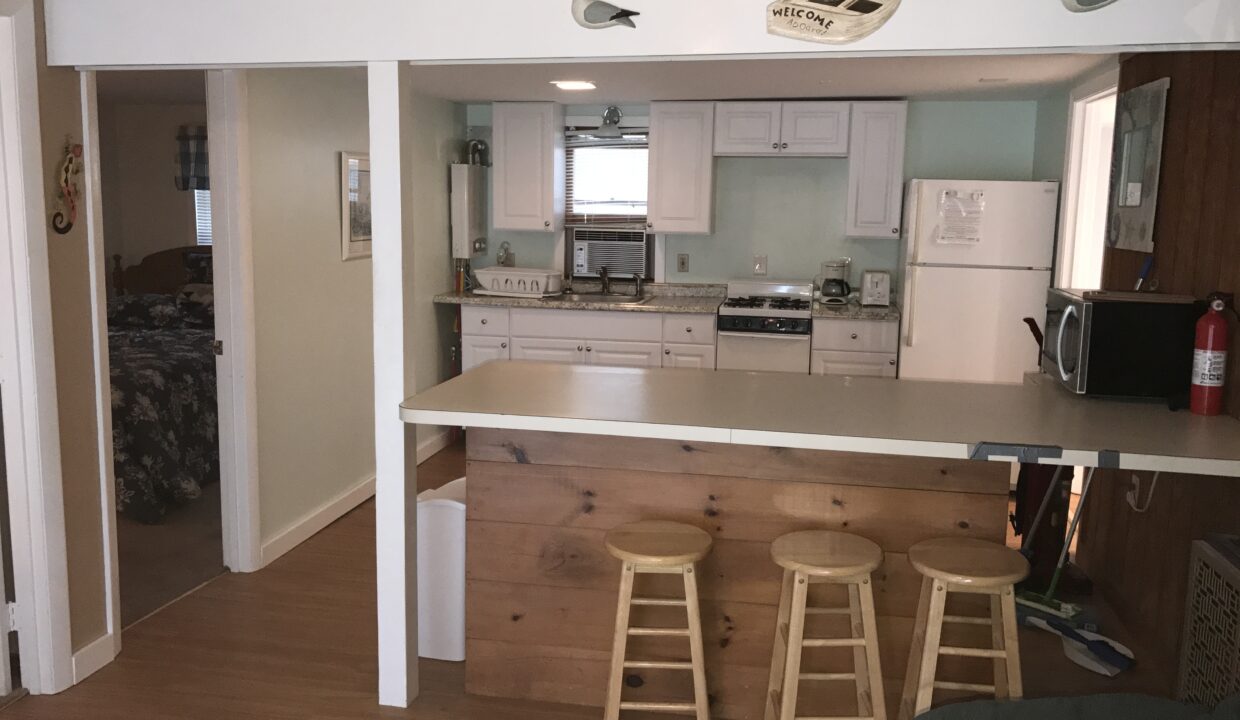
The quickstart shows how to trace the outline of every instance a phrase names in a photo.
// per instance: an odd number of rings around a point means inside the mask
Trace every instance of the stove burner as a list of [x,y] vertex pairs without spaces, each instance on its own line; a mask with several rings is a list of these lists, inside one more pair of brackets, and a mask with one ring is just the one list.
[[776,310],[789,310],[804,311],[810,309],[810,301],[805,299],[781,297],[777,298],[771,298],[769,308]]
[[766,298],[751,296],[744,296],[742,297],[728,298],[724,304],[724,307],[732,308],[755,309],[764,307],[766,303]]

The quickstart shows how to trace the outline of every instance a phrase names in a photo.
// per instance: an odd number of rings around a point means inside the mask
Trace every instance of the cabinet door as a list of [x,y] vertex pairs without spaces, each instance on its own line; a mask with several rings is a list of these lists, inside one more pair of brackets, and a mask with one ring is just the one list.
[[599,340],[586,341],[585,350],[587,364],[635,367],[658,368],[663,364],[660,354],[662,348],[661,343]]
[[494,360],[509,360],[509,340],[505,337],[477,336],[464,335],[462,339],[462,368],[464,372]]
[[716,349],[714,345],[691,345],[664,343],[663,348],[662,368],[677,368],[715,370],[716,366]]
[[651,104],[649,146],[648,227],[656,233],[711,233],[713,224],[713,156],[714,102],[656,102]]
[[493,103],[492,170],[492,226],[497,229],[555,232],[561,229],[565,202],[565,160],[563,107],[554,103]]
[[873,377],[896,378],[898,369],[896,354],[886,353],[846,352],[816,350],[812,352],[811,363],[812,375],[845,375],[859,377]]
[[531,338],[515,337],[511,339],[511,360],[527,360],[560,363],[565,364],[579,364],[584,362],[585,341],[567,339]]
[[852,103],[849,154],[849,186],[845,234],[851,237],[898,238],[900,234],[907,106],[905,102]]
[[783,155],[814,156],[847,156],[849,148],[850,102],[789,102],[782,105],[780,150]]
[[719,102],[715,106],[714,156],[773,155],[780,153],[781,102]]

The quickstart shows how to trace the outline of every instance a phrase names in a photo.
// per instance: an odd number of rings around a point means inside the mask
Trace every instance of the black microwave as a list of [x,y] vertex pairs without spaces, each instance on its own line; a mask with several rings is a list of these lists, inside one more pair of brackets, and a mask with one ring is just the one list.
[[1121,398],[1175,400],[1186,397],[1191,381],[1196,320],[1205,312],[1205,304],[1189,296],[1147,293],[1050,289],[1048,293],[1046,328],[1041,359],[1041,369],[1072,392],[1084,395]]

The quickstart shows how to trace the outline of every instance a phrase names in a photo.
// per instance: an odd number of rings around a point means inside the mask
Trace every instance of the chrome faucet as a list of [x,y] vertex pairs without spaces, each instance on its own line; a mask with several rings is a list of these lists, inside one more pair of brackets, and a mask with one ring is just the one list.
[[635,297],[641,298],[644,294],[644,276],[638,272],[633,275],[635,283]]
[[601,293],[606,295],[611,293],[610,284],[610,278],[608,268],[604,266],[599,268],[599,274],[601,282]]

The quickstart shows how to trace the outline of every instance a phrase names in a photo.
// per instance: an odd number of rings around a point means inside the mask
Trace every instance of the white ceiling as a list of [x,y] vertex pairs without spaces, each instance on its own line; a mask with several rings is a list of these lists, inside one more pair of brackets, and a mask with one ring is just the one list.
[[[414,87],[425,94],[461,102],[481,102],[501,100],[553,100],[572,103],[639,102],[662,100],[821,97],[905,97],[917,99],[996,99],[1033,98],[1115,60],[1115,55],[1048,54],[1034,55],[867,58],[820,58],[576,63],[415,65],[413,76]],[[589,80],[597,83],[597,90],[568,92],[549,85],[552,80]]]
[[100,103],[157,104],[206,104],[205,71],[175,70],[156,70],[128,71],[105,71],[97,73],[97,81]]

